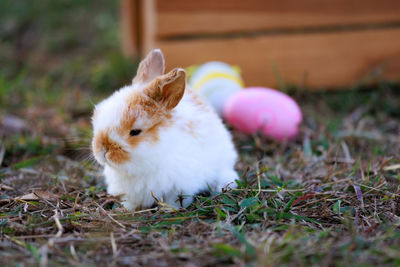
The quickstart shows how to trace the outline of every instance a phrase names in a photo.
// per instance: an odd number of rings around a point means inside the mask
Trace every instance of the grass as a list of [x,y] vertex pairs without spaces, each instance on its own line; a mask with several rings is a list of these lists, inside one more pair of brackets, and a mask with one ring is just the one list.
[[91,104],[131,80],[137,66],[119,54],[116,4],[108,1],[85,2],[81,1],[43,1],[39,3],[28,1],[1,1],[0,9],[0,56],[3,63],[0,72],[0,113],[3,119],[0,128],[0,265],[132,265],[192,265],[309,266],[400,266],[400,156],[399,85],[383,81],[374,87],[335,92],[310,93],[296,90],[290,92],[301,105],[305,119],[299,136],[294,141],[279,143],[257,135],[248,136],[232,131],[240,156],[237,168],[241,178],[237,189],[207,197],[198,196],[187,210],[172,211],[161,203],[155,208],[134,213],[125,211],[117,198],[107,195],[100,171],[84,159],[89,153]]

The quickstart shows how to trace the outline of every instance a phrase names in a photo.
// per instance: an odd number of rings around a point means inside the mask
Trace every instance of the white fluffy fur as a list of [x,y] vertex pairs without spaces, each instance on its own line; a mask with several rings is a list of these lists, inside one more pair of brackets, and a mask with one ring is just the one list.
[[[209,188],[217,192],[228,186],[235,187],[235,180],[238,176],[234,169],[237,156],[230,134],[212,108],[196,105],[192,97],[194,93],[189,93],[187,87],[181,102],[171,111],[173,124],[160,129],[158,142],[142,142],[134,148],[130,147],[115,131],[110,135],[111,139],[118,143],[129,152],[131,160],[126,164],[117,165],[105,160],[103,155],[94,155],[100,164],[104,165],[104,173],[109,193],[113,195],[121,195],[126,208],[132,210],[149,207],[154,204],[153,192],[155,197],[176,208],[180,207],[179,195],[183,196],[183,208],[191,203],[193,195]],[[118,126],[126,103],[126,97],[134,90],[142,90],[145,84],[134,84],[121,89],[96,106],[96,115],[93,120],[94,135],[102,129]],[[143,122],[135,122],[135,128],[139,128]]]

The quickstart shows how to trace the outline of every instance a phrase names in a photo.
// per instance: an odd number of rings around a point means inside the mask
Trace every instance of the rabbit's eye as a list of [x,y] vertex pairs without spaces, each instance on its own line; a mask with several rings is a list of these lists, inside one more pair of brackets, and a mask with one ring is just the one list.
[[138,129],[134,129],[130,131],[130,136],[135,136],[139,135],[142,131],[143,130]]

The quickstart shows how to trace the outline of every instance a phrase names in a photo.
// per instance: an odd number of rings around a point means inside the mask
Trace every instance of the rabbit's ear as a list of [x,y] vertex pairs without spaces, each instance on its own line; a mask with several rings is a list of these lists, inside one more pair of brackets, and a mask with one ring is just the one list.
[[186,85],[186,74],[184,70],[180,68],[176,68],[168,73],[158,78],[152,83],[144,89],[144,93],[157,102],[161,104],[168,110],[170,110],[177,106],[179,102],[183,97]]
[[136,76],[133,80],[133,83],[146,83],[150,82],[157,77],[163,74],[165,66],[164,57],[160,49],[154,49],[145,57],[147,58],[143,59],[139,65]]

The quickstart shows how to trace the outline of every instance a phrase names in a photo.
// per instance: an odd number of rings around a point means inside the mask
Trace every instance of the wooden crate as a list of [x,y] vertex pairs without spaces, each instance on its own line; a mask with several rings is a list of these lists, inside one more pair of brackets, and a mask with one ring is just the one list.
[[313,89],[351,86],[359,83],[371,82],[379,78],[400,81],[400,0],[283,0],[277,1],[255,0],[201,0],[121,0],[123,48],[128,56],[142,56],[153,48],[161,48],[166,56],[167,68],[178,66],[184,67],[213,60],[224,61],[241,67],[246,85],[259,85],[277,87],[283,82]]

